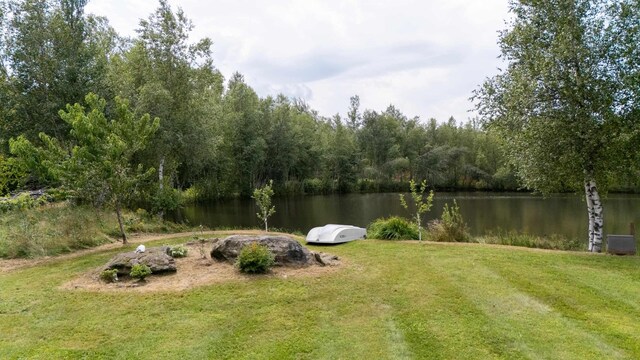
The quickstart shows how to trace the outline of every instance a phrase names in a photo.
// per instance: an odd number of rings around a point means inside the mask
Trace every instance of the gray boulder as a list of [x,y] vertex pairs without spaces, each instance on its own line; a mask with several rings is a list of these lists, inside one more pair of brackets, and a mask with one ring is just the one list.
[[144,264],[150,267],[151,271],[155,274],[159,273],[176,272],[177,268],[174,258],[169,255],[170,251],[170,248],[166,246],[159,247],[147,248],[145,252],[132,252],[122,253],[117,255],[111,259],[104,269],[115,269],[118,271],[118,275],[128,275],[135,264]]
[[312,265],[317,263],[316,258],[313,253],[304,247],[297,241],[292,238],[285,236],[263,236],[241,235],[234,235],[217,242],[213,246],[211,253],[211,258],[221,261],[235,262],[242,248],[247,245],[257,243],[265,246],[271,251],[275,258],[275,265],[280,266],[287,266],[302,267]]
[[340,260],[338,256],[325,253],[321,252],[312,252],[314,258],[318,265],[325,266],[335,266],[339,264]]

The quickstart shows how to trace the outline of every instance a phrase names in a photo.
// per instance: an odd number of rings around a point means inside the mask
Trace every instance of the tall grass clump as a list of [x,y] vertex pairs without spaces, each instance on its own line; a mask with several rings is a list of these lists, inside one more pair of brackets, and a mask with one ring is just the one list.
[[[88,206],[75,206],[65,202],[59,202],[31,208],[27,207],[10,210],[0,215],[0,258],[30,258],[56,255],[93,247],[112,241],[109,236],[116,237],[120,235],[115,214]],[[138,232],[173,232],[183,230],[187,227],[164,221],[149,215],[142,209],[134,213],[127,210],[124,214],[127,231]]]
[[30,258],[49,255],[56,255],[72,251],[96,246],[109,241],[108,237],[104,235],[104,229],[115,225],[115,221],[108,221],[104,213],[88,207],[73,207],[63,203],[59,203],[41,207],[7,212],[0,219],[0,258]]
[[479,243],[505,245],[555,250],[576,251],[582,251],[586,250],[586,243],[577,239],[571,239],[561,235],[553,234],[549,236],[539,236],[511,231],[504,231],[500,231],[476,238],[475,241]]
[[449,207],[448,204],[445,204],[441,218],[441,219],[432,221],[428,226],[429,230],[428,236],[429,240],[439,242],[468,242],[472,239],[467,226],[463,219],[457,202],[454,199],[453,206]]
[[394,216],[387,218],[380,218],[375,220],[368,226],[367,233],[368,238],[387,240],[411,240],[418,239],[419,237],[418,227],[401,217]]

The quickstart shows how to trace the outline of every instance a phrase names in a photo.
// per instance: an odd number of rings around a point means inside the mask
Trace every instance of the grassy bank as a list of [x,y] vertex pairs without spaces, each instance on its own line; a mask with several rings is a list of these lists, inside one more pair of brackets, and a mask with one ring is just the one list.
[[104,264],[116,251],[98,253],[75,259],[55,260],[45,264],[0,274],[0,352],[3,358],[157,358],[172,359],[206,358],[227,359],[501,359],[538,358],[561,359],[611,359],[640,358],[640,293],[639,258],[545,251],[471,244],[426,244],[365,240],[332,247],[316,247],[312,249],[338,254],[344,261],[343,267],[326,275],[282,278],[268,276],[204,286],[181,292],[143,293],[133,291],[98,293],[58,288],[66,281]]
[[[56,203],[31,209],[17,210],[5,213],[0,216],[0,258],[34,257],[60,254],[91,247],[116,240],[119,236],[118,224],[114,213],[83,206],[70,206],[65,203]],[[175,232],[183,229],[183,227],[148,216],[145,212],[125,212],[126,231],[130,233],[149,232]]]

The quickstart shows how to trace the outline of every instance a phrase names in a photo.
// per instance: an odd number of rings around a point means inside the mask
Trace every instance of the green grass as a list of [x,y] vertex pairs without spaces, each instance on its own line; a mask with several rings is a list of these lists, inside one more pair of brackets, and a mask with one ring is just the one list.
[[539,236],[513,231],[508,231],[501,230],[487,235],[477,237],[472,239],[473,242],[488,244],[494,244],[535,248],[571,251],[587,251],[587,245],[585,241],[575,238],[568,238],[561,235],[553,234],[549,236]]
[[[99,210],[86,206],[71,206],[66,203],[57,203],[36,208],[10,211],[0,215],[0,258],[29,258],[66,253],[81,249],[94,247],[104,243],[119,239],[120,234],[115,213],[111,211]],[[126,211],[124,214],[126,233],[146,233],[151,232],[158,233],[185,230],[183,226],[161,221],[149,216],[143,211],[134,212]]]
[[147,293],[127,292],[98,293],[62,290],[58,287],[71,278],[104,264],[116,251],[104,252],[0,274],[0,359],[28,358],[57,359],[77,358],[152,359],[525,359],[640,359],[640,258],[543,251],[472,244],[411,243],[365,240],[332,247],[311,247],[342,256],[346,265],[339,270],[319,277],[283,278],[265,277],[205,286],[182,292]]

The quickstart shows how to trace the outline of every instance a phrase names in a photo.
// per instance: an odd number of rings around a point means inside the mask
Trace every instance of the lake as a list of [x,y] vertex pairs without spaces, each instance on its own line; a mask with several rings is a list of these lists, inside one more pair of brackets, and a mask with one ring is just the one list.
[[[513,230],[538,235],[560,234],[572,238],[586,237],[588,222],[585,202],[583,196],[573,195],[557,195],[545,198],[533,195],[520,193],[437,193],[434,199],[433,209],[422,218],[429,220],[440,217],[444,203],[451,203],[456,199],[464,219],[475,236],[503,230]],[[394,215],[409,217],[409,213],[401,207],[398,194],[394,193],[382,194],[357,194],[304,196],[275,198],[276,213],[269,219],[269,226],[289,231],[299,231],[306,234],[310,228],[330,223],[350,224],[365,227],[374,219]],[[215,228],[253,228],[262,226],[256,216],[257,209],[252,199],[233,199],[231,200],[187,206],[176,214],[174,219],[185,221],[191,224],[200,224]],[[628,234],[630,221],[640,225],[640,195],[610,194],[604,198],[605,234],[610,233]]]

